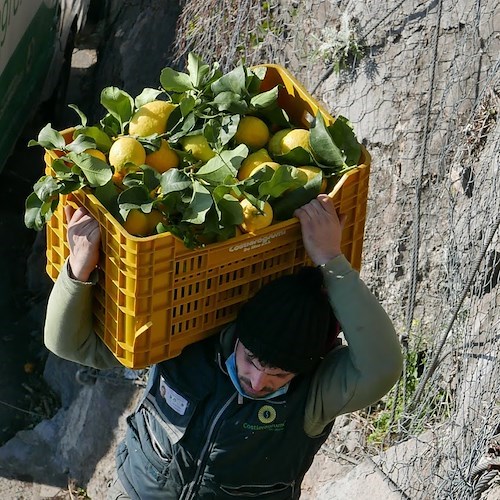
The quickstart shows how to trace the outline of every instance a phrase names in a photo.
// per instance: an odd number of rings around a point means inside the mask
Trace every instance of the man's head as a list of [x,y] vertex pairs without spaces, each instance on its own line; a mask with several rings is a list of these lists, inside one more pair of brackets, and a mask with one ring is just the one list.
[[[325,353],[333,314],[324,286],[322,273],[318,268],[304,267],[296,274],[283,276],[267,284],[249,301],[242,307],[236,322],[236,334],[238,341],[236,356],[239,378],[246,391],[255,396],[255,390],[270,393],[289,382],[294,375],[308,371],[314,368]],[[257,381],[260,372],[262,381]],[[255,380],[251,380],[252,373]]]

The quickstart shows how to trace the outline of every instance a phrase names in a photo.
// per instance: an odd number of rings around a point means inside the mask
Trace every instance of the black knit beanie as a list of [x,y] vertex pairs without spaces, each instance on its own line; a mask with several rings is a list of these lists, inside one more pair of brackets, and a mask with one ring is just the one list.
[[296,274],[283,276],[265,285],[241,308],[236,321],[236,335],[247,349],[253,353],[263,364],[294,373],[306,372],[315,367],[320,359],[326,353],[331,324],[335,319],[325,289],[321,270],[314,267],[304,267]]

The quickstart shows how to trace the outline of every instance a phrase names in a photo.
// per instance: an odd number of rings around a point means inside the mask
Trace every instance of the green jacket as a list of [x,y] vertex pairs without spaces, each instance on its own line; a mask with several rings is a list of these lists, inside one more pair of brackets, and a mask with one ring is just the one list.
[[[340,255],[332,260],[323,267],[326,284],[332,307],[348,345],[334,350],[327,355],[317,370],[309,393],[305,411],[304,430],[311,436],[317,435],[338,415],[358,410],[375,402],[385,395],[396,382],[402,372],[402,357],[400,345],[392,323],[385,311],[344,256]],[[71,279],[68,275],[66,263],[57,279],[48,301],[44,335],[46,347],[60,357],[88,366],[104,369],[122,365],[94,332],[92,326],[92,287],[95,282],[83,283]]]

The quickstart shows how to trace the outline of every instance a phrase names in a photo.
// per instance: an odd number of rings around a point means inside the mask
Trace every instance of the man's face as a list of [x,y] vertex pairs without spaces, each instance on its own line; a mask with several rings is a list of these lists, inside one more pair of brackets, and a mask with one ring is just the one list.
[[235,351],[236,365],[238,378],[242,388],[248,396],[256,398],[264,397],[274,392],[292,380],[296,374],[285,371],[279,368],[263,366],[257,358],[238,340]]

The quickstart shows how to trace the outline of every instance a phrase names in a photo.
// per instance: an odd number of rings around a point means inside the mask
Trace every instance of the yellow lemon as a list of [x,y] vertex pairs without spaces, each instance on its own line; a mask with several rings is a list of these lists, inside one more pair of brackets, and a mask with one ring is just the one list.
[[183,138],[179,141],[183,148],[186,152],[190,152],[194,158],[201,161],[206,162],[215,156],[215,152],[211,149],[206,138],[201,134],[197,135],[189,136]]
[[134,114],[129,123],[129,135],[144,137],[154,134],[162,134],[166,132],[168,119],[171,113],[176,107],[173,103],[159,100],[155,100],[141,106]]
[[281,141],[281,148],[282,154],[285,154],[297,147],[301,147],[306,150],[310,152],[310,145],[309,141],[310,135],[310,130],[297,128],[289,131],[283,137]]
[[279,163],[270,161],[271,162],[264,162],[258,165],[250,172],[250,176],[254,175],[257,172],[267,166],[275,170],[280,167],[280,164]]
[[99,150],[95,149],[88,149],[84,151],[84,152],[88,154],[105,162],[107,161],[105,154]]
[[160,148],[156,151],[146,155],[145,163],[153,168],[160,173],[164,172],[179,165],[179,158],[176,152],[172,149],[170,147],[168,143],[165,139],[162,139]]
[[282,146],[282,141],[284,136],[289,133],[293,129],[282,129],[274,134],[270,139],[267,148],[271,156],[283,155]]
[[273,212],[271,205],[266,201],[262,210],[257,209],[248,199],[245,198],[239,202],[243,210],[243,216],[244,220],[240,227],[243,232],[248,233],[253,233],[258,230],[267,227],[272,224]]
[[129,234],[137,236],[145,236],[150,234],[151,228],[151,224],[149,223],[147,215],[139,209],[133,209],[129,211],[126,219],[123,224],[123,226]]
[[308,178],[308,181],[312,180],[316,175],[321,174],[322,176],[322,180],[321,184],[320,193],[325,193],[327,188],[327,179],[324,177],[322,169],[318,167],[314,166],[300,166],[302,167],[297,167],[298,169],[306,174]]
[[265,122],[259,118],[254,116],[244,116],[240,121],[235,136],[235,142],[238,144],[245,144],[251,149],[259,149],[264,147],[267,143],[269,139],[269,130]]
[[112,145],[109,152],[109,162],[114,168],[116,172],[120,172],[125,171],[128,165],[140,166],[145,163],[146,153],[141,143],[137,140],[131,137],[119,137]]
[[248,177],[249,177],[252,170],[263,162],[272,161],[272,159],[266,149],[262,148],[249,154],[247,158],[242,162],[240,167],[238,171],[237,177],[239,180],[243,180]]

